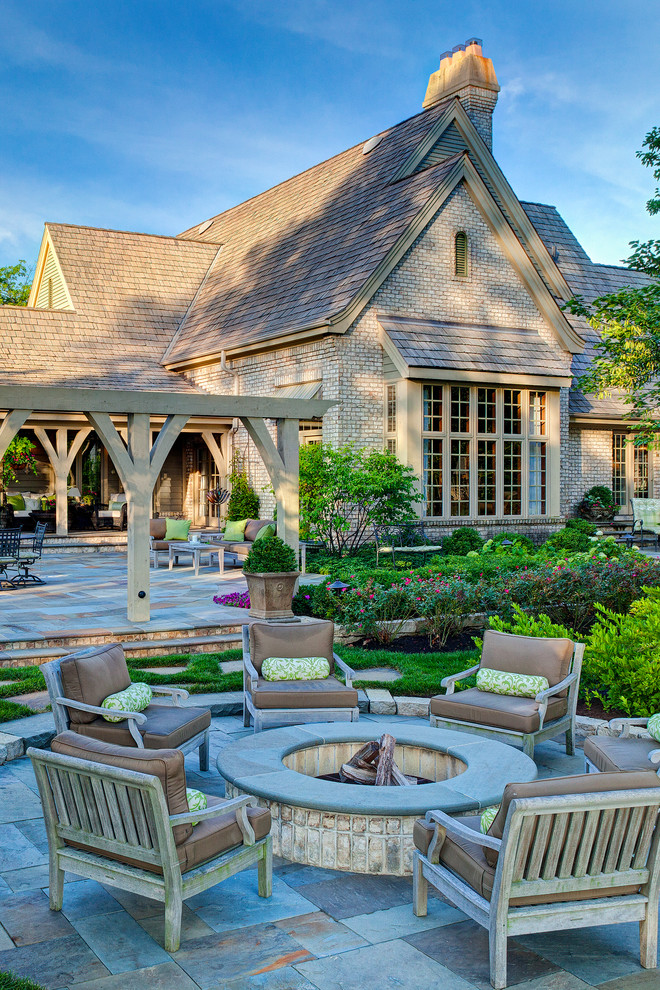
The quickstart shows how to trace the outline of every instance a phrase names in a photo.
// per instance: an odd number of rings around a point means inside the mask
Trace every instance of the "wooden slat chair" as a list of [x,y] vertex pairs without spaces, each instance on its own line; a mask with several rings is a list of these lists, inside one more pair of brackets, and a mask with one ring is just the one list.
[[177,750],[146,751],[108,745],[67,732],[53,739],[53,753],[34,748],[27,749],[37,778],[47,832],[49,852],[49,900],[51,911],[62,909],[64,870],[165,903],[165,949],[171,953],[179,949],[182,901],[245,869],[258,865],[258,896],[272,896],[272,847],[270,810],[256,807],[257,799],[247,795],[226,801],[208,795],[208,808],[189,812],[186,797],[183,755]]
[[[466,670],[445,678],[440,682],[447,694],[434,696],[430,703],[430,722],[432,726],[468,732],[522,745],[524,753],[533,758],[535,743],[565,732],[567,754],[574,755],[574,726],[584,645],[569,640],[520,636],[490,629],[485,632],[480,663]],[[475,687],[454,693],[455,683],[476,673],[481,666],[509,672],[546,676],[550,687],[532,698],[521,698],[481,691]]]
[[634,921],[640,922],[640,957],[643,968],[656,968],[659,884],[660,878],[658,812],[660,808],[660,781],[653,772],[588,775],[507,785],[498,815],[486,835],[479,833],[479,818],[454,819],[441,811],[431,811],[414,825],[413,909],[416,916],[426,916],[428,883],[489,932],[490,982],[496,990],[507,987],[507,939],[516,935]]
[[589,736],[585,739],[584,750],[587,772],[635,771],[654,770],[660,775],[660,743],[655,739],[630,737],[630,726],[647,727],[648,718],[617,718],[610,720],[609,727],[620,734],[613,736]]
[[172,705],[150,704],[142,713],[113,710],[111,714],[124,716],[121,722],[107,722],[104,717],[109,712],[99,706],[105,698],[128,687],[131,681],[122,647],[117,642],[88,648],[68,656],[51,661],[41,666],[48,690],[57,733],[72,730],[82,735],[118,745],[151,749],[178,748],[184,753],[199,749],[200,770],[209,769],[209,740],[211,717],[209,709],[182,706],[181,702],[190,696],[185,689],[152,685],[152,693],[172,698]]
[[[253,721],[255,732],[276,725],[292,725],[312,722],[355,721],[359,720],[358,695],[351,682],[356,673],[333,651],[334,624],[328,620],[293,624],[258,622],[243,626],[244,698],[243,714],[245,727]],[[269,657],[292,657],[321,656],[328,658],[331,676],[321,680],[267,681],[261,675],[262,662]],[[345,676],[345,684],[332,675],[334,668],[339,668]]]

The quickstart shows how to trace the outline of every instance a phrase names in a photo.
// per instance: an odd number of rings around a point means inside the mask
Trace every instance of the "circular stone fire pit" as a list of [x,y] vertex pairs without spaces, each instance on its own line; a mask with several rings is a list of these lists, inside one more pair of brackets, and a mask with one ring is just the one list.
[[[275,729],[244,737],[224,748],[218,756],[217,768],[226,781],[227,797],[251,794],[272,811],[273,852],[288,859],[305,864],[361,873],[408,875],[412,867],[412,835],[414,820],[432,809],[441,809],[452,815],[468,813],[500,802],[506,782],[534,780],[538,772],[533,761],[509,745],[468,734],[423,726],[408,726],[400,722],[388,724],[368,722],[312,724]],[[431,783],[403,787],[361,786],[318,779],[319,775],[337,772],[366,742],[386,732],[396,737],[395,760],[404,773],[429,779]]]

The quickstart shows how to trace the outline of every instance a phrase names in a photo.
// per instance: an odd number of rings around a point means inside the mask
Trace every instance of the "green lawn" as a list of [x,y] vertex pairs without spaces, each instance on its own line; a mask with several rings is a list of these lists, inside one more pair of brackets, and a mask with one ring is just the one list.
[[[355,678],[354,684],[358,687],[385,687],[396,695],[428,697],[441,692],[440,682],[446,675],[465,669],[478,661],[477,651],[463,651],[448,653],[408,654],[384,650],[369,650],[348,646],[337,647],[338,654],[357,671],[375,667],[390,667],[401,673],[398,679],[386,683]],[[153,684],[182,684],[192,693],[223,692],[243,689],[241,671],[225,674],[219,672],[218,662],[241,659],[242,650],[236,649],[218,653],[136,658],[127,661],[132,680]],[[21,667],[17,668],[0,668],[0,723],[34,713],[26,706],[3,700],[14,695],[45,690],[45,682],[38,667]],[[179,664],[187,666],[179,672],[161,675],[144,671],[143,667],[171,667]],[[4,680],[18,683],[3,684]]]

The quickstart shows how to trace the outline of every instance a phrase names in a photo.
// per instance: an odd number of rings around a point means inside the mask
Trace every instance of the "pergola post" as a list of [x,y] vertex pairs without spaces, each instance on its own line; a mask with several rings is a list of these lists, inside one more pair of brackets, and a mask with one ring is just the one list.
[[275,445],[264,420],[250,417],[242,417],[242,422],[258,450],[271,479],[275,493],[277,504],[277,535],[294,549],[297,559],[299,550],[299,419],[277,418],[277,446]]
[[68,446],[68,428],[60,428],[56,430],[55,445],[54,447],[45,429],[35,427],[34,432],[48,456],[55,475],[56,519],[56,534],[65,536],[68,532],[68,477],[73,463],[84,442],[91,431],[91,426],[77,431],[70,448]]
[[151,446],[150,417],[149,413],[128,413],[127,418],[127,447],[108,414],[88,412],[87,416],[106,447],[123,485],[127,500],[127,616],[130,621],[141,622],[150,620],[149,529],[152,493],[166,457],[189,417],[183,414],[169,415]]

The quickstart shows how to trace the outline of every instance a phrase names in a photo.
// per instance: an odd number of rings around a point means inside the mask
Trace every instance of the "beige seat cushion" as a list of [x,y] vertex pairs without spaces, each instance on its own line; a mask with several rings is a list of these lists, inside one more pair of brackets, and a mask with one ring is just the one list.
[[[90,651],[84,651],[84,655],[73,655],[61,661],[60,670],[64,697],[93,706],[100,706],[103,700],[110,695],[126,689],[131,682],[122,647],[116,643],[103,645]],[[68,712],[72,726],[94,722],[99,716],[69,708]]]
[[[524,733],[535,732],[539,727],[538,703],[533,699],[494,694],[472,688],[449,695],[439,695],[432,698],[430,704],[430,713],[445,718],[502,728]],[[549,700],[544,722],[545,726],[567,713],[567,698],[557,697]]]
[[347,687],[334,677],[329,677],[324,679],[314,680],[284,681],[267,681],[259,677],[256,689],[252,691],[252,700],[257,709],[326,708],[352,708],[358,705],[357,691],[351,687]]
[[600,736],[585,738],[584,749],[585,756],[602,772],[621,771],[641,771],[654,770],[654,766],[649,761],[648,756],[652,751],[660,749],[660,742],[654,739],[632,738],[622,738]]
[[160,540],[153,540],[151,544],[151,549],[156,550],[161,550],[168,551],[170,546],[170,541]]
[[[475,831],[475,843],[466,839],[446,836],[440,850],[440,862],[452,872],[460,877],[481,896],[487,900],[491,899],[495,875],[495,866],[489,863],[484,854],[493,851],[485,849],[477,843],[481,819],[478,816],[457,818],[457,820]],[[610,888],[605,891],[593,890],[568,894],[551,894],[512,898],[510,903],[513,907],[533,904],[552,903],[571,900],[581,900],[622,895],[636,893],[639,888],[635,886],[623,886],[616,888]],[[433,835],[433,826],[429,826],[424,819],[416,820],[413,833],[413,839],[417,848],[425,855]]]
[[[147,717],[147,722],[138,727],[144,742],[144,746],[149,749],[178,748],[194,736],[210,726],[211,716],[209,709],[151,704],[141,713]],[[94,722],[70,726],[76,731],[88,737],[100,740],[114,745],[130,747],[135,745],[126,721],[115,723],[108,722],[101,716],[94,716]]]
[[[51,743],[51,750],[56,753],[115,767],[149,774],[158,777],[162,785],[170,814],[180,814],[188,811],[184,762],[184,755],[179,749],[142,750],[133,745],[129,746],[114,745],[85,736],[73,731],[67,731],[56,736]],[[192,834],[192,824],[176,825],[174,832],[174,837],[177,844],[182,842]]]
[[546,677],[550,686],[557,684],[568,675],[574,647],[574,642],[568,639],[527,637],[489,629],[484,634],[482,655],[480,666],[522,674],[538,675]]
[[310,656],[323,656],[329,661],[331,675],[334,667],[333,647],[334,635],[334,623],[330,621],[318,621],[307,623],[277,623],[255,622],[250,625],[250,651],[252,663],[259,674],[264,660],[270,657],[285,657],[290,658]]

